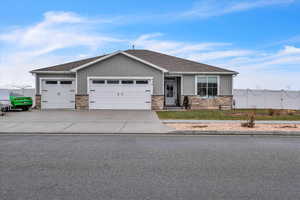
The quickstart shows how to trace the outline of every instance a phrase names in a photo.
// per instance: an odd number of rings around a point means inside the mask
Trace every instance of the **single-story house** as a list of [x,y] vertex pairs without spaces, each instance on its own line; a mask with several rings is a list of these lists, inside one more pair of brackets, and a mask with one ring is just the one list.
[[208,65],[148,50],[132,50],[120,51],[109,54],[82,60],[34,70],[30,72],[35,75],[36,87],[36,107],[39,109],[127,109],[160,110],[169,107],[177,107],[182,106],[184,97],[188,97],[191,109],[216,109],[222,106],[232,106],[233,84],[233,77],[238,74],[237,72]]

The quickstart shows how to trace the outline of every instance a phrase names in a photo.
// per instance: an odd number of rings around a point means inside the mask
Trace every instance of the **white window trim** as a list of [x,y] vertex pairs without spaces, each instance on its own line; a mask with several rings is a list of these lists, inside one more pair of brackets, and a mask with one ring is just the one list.
[[198,81],[198,77],[207,77],[205,78],[212,77],[216,77],[217,79],[217,85],[218,83],[217,92],[217,96],[221,95],[220,94],[220,76],[218,75],[195,75],[195,95],[200,97],[203,98],[213,98],[215,97],[210,97],[206,96],[204,97],[197,94],[198,90],[198,83],[197,85]]
[[58,80],[56,81],[65,80],[74,80],[75,82],[75,90],[77,95],[77,80],[76,78],[66,77],[47,77],[49,78],[45,77],[41,77],[40,79],[39,77],[39,95],[43,94],[41,93],[42,91],[42,81],[47,80]]

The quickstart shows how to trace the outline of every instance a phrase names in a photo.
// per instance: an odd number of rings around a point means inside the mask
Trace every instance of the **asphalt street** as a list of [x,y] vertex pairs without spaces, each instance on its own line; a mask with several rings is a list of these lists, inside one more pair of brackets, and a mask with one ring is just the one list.
[[288,137],[262,136],[258,137],[244,136],[179,136],[135,135],[7,135],[0,135],[0,200],[75,200],[79,199],[90,200],[109,200],[128,199],[132,200],[155,199],[185,200],[194,199],[226,199],[230,200],[241,199],[262,199],[271,200],[300,199],[300,137]]

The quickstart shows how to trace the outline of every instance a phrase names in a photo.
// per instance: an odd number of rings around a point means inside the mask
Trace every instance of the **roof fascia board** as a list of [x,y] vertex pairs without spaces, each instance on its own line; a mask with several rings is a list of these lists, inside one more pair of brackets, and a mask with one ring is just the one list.
[[69,71],[32,71],[29,73],[36,74],[72,74],[75,72]]
[[142,59],[136,57],[130,54],[126,53],[122,51],[118,51],[116,52],[103,57],[91,62],[85,64],[75,68],[71,70],[71,72],[75,72],[79,70],[89,66],[91,65],[99,62],[114,56],[118,54],[122,54],[128,57],[136,60],[152,67],[164,72],[168,72],[167,70],[153,64]]

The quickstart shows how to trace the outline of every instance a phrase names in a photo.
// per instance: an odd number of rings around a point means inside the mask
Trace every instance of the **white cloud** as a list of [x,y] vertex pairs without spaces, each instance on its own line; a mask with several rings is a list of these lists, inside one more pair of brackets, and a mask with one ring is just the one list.
[[227,43],[209,42],[197,43],[181,42],[169,40],[163,40],[158,37],[160,37],[164,35],[160,33],[154,33],[152,34],[148,34],[142,35],[132,42],[137,48],[141,48],[167,53],[174,55],[188,56],[189,55],[193,52],[205,51],[214,49],[220,47],[229,46],[232,44]]
[[41,67],[45,67],[71,60],[84,58],[93,55],[98,55],[104,53],[102,49],[114,47],[120,48],[122,45],[126,46],[130,43],[135,45],[137,49],[148,49],[165,53],[209,64],[236,70],[241,73],[235,82],[235,88],[254,88],[258,85],[260,88],[273,89],[283,89],[287,86],[291,86],[292,89],[300,89],[299,80],[300,68],[300,48],[292,45],[287,45],[277,51],[269,52],[237,48],[233,44],[221,42],[201,42],[166,40],[162,33],[145,34],[133,39],[114,37],[100,32],[93,31],[93,27],[113,23],[110,19],[91,19],[80,16],[75,13],[65,12],[46,12],[43,20],[37,24],[25,27],[20,27],[4,33],[0,33],[0,86],[19,85],[25,85],[29,84],[33,85],[35,79],[27,72],[32,69]]
[[198,2],[192,9],[184,12],[179,16],[184,17],[194,17],[205,18],[224,15],[227,14],[238,12],[250,10],[252,9],[264,7],[278,5],[287,5],[292,3],[296,1],[294,0],[257,0],[237,1],[233,1],[207,0]]
[[238,49],[233,47],[233,45],[226,43],[192,43],[164,40],[160,37],[164,35],[155,33],[157,34],[148,34],[140,36],[137,40],[134,41],[138,48],[144,48],[158,51],[208,64],[231,69],[240,72],[235,82],[235,88],[253,88],[278,89],[286,89],[287,87],[300,90],[299,80],[300,68],[299,70],[300,62],[300,48],[293,46],[285,46],[280,50],[273,52],[256,51],[247,49]]
[[42,21],[34,25],[16,28],[10,31],[6,31],[5,33],[0,33],[0,43],[3,49],[0,59],[0,68],[1,70],[0,85],[18,84],[24,82],[24,84],[33,84],[33,78],[29,76],[28,71],[35,67],[41,67],[68,60],[72,57],[77,57],[75,55],[68,57],[54,56],[50,54],[55,54],[55,51],[62,50],[73,49],[79,47],[83,49],[78,53],[83,54],[85,49],[87,51],[91,54],[101,48],[114,43],[127,43],[127,41],[116,37],[109,36],[93,31],[93,27],[110,23],[110,21],[105,19],[101,20],[90,19],[83,17],[71,12],[46,12]]
[[248,50],[226,50],[222,51],[217,51],[194,54],[191,54],[189,57],[189,59],[200,61],[205,62],[203,61],[217,60],[227,58],[235,58],[240,56],[244,56],[253,54],[255,52]]

